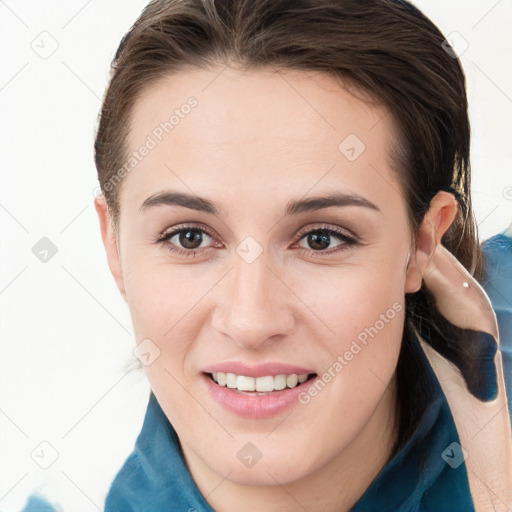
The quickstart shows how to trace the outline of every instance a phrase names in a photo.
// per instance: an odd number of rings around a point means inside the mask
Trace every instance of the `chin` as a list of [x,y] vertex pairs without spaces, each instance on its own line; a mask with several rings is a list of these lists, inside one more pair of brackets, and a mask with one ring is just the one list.
[[301,468],[291,469],[289,462],[271,460],[264,462],[261,460],[251,468],[237,467],[233,467],[227,470],[226,474],[230,471],[232,471],[227,478],[230,481],[239,485],[266,486],[286,485],[307,476],[308,472]]
[[[204,461],[218,475],[227,476],[227,480],[240,485],[275,486],[279,484],[284,485],[300,480],[321,467],[327,460],[323,461],[320,457],[314,457],[310,449],[312,444],[301,442],[288,445],[280,442],[280,449],[262,439],[259,443],[257,439],[253,442],[261,447],[261,452],[249,441],[235,442],[236,447],[234,451],[230,448],[219,450],[219,454],[214,454],[215,457],[222,457],[221,461],[217,458],[211,460],[212,452],[207,452]],[[297,450],[297,445],[305,448],[303,454]],[[234,459],[228,454],[234,453]]]

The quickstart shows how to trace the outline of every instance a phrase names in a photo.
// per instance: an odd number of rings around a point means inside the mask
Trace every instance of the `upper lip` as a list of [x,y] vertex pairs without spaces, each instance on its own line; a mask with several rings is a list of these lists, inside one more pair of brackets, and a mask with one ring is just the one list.
[[295,374],[299,375],[306,374],[315,373],[313,370],[280,362],[269,362],[257,365],[252,365],[241,362],[231,361],[211,365],[203,369],[203,372],[210,373],[222,372],[251,377],[259,377],[286,374]]

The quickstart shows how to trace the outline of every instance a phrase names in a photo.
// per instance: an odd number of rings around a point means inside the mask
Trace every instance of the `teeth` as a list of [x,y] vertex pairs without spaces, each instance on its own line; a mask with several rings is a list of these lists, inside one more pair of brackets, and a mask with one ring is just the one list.
[[235,375],[231,373],[227,373],[226,375],[225,373],[226,382],[226,386],[233,389],[236,388],[236,377]]
[[236,388],[241,391],[254,391],[255,389],[255,379],[251,377],[241,376],[237,376],[236,379]]
[[246,376],[236,375],[232,373],[217,372],[212,374],[213,380],[221,386],[226,386],[232,389],[236,389],[239,391],[254,391],[262,393],[267,393],[282,390],[286,388],[293,388],[304,382],[308,379],[309,374],[303,374],[299,375],[295,374],[257,377],[255,378]]
[[298,375],[294,374],[290,374],[292,375],[288,375],[286,380],[287,384],[287,387],[292,388],[296,386],[298,382]]
[[226,385],[227,378],[226,374],[222,372],[218,372],[217,375],[217,381],[219,385],[224,386]]
[[274,390],[275,388],[274,381],[274,377],[270,376],[264,376],[266,377],[261,377],[254,379],[256,391],[261,392],[269,392]]
[[280,375],[274,376],[274,390],[282,390],[286,388],[287,382],[286,375]]
[[303,375],[299,375],[298,380],[300,384],[301,384],[307,380],[308,376],[308,374],[301,374]]

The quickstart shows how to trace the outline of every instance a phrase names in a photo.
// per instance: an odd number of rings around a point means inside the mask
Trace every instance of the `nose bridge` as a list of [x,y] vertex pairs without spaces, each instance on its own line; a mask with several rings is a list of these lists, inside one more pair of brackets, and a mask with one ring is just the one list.
[[232,287],[232,292],[233,300],[232,309],[237,309],[239,313],[250,312],[252,316],[258,312],[263,312],[267,303],[265,299],[268,292],[272,275],[267,266],[268,262],[266,256],[262,255],[251,263],[246,262],[243,258],[237,258],[232,278],[233,282]]
[[288,333],[293,325],[293,313],[287,305],[286,295],[279,288],[282,284],[268,267],[270,262],[264,251],[255,260],[245,259],[237,253],[234,257],[234,267],[227,277],[227,281],[224,285],[225,293],[223,297],[221,310],[217,312],[216,329],[228,335],[239,344],[255,348],[269,338],[275,335]]

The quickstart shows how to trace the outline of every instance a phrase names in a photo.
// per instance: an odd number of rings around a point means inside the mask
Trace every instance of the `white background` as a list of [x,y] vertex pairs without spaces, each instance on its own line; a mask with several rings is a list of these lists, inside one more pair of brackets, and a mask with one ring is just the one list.
[[[133,370],[132,329],[127,307],[117,292],[106,263],[93,204],[93,194],[97,184],[93,156],[94,130],[111,60],[121,38],[146,4],[145,0],[36,0],[0,0],[0,134],[0,221],[2,252],[0,268],[1,346],[0,371],[0,512],[19,510],[30,492],[45,482],[47,493],[63,504],[66,511],[101,511],[107,487],[131,450],[141,425],[149,393],[141,371]],[[474,202],[482,240],[506,229],[512,219],[512,58],[512,0],[423,0],[415,2],[447,35],[456,30],[470,45],[461,58],[467,75],[473,135],[472,152]],[[48,237],[59,250],[47,264],[38,261],[31,249],[42,237]],[[43,60],[34,49],[43,52],[41,38],[47,51],[58,45],[54,54]],[[46,471],[35,463],[50,463],[54,449],[60,456]]]

